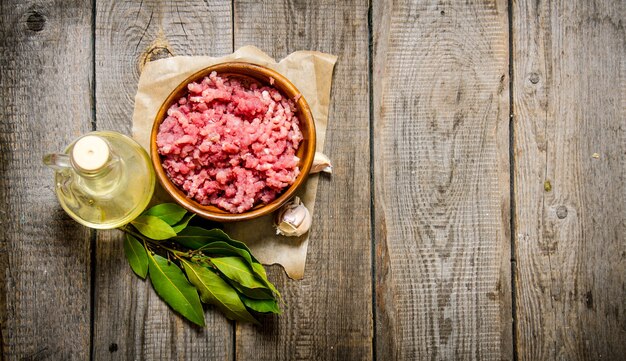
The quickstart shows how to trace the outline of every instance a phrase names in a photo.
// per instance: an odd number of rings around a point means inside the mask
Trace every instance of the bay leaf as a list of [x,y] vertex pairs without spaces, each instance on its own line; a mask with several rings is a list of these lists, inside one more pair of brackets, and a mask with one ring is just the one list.
[[143,215],[138,217],[130,223],[137,229],[137,230],[145,236],[155,240],[163,240],[171,238],[176,236],[176,232],[172,228],[170,225],[163,220],[155,216]]
[[210,260],[213,265],[223,274],[228,278],[247,288],[256,289],[262,289],[266,288],[265,284],[258,278],[256,274],[245,260],[240,257],[215,257]]
[[265,284],[269,288],[280,297],[281,296],[279,292],[275,286],[268,280],[266,272],[263,266],[254,256],[250,250],[245,243],[233,239],[221,230],[215,229],[215,234],[219,234],[222,239],[229,244],[237,248],[245,250],[250,256],[250,259],[244,257],[249,263],[255,272],[262,280]]
[[[209,230],[199,227],[190,226],[183,230],[173,239],[182,245],[188,248],[195,249],[201,248],[208,253],[213,252],[216,254],[233,255],[237,255],[244,258],[249,264],[265,285],[280,297],[280,294],[274,285],[268,279],[264,268],[260,263],[253,255],[248,247],[243,242],[231,239],[226,233],[219,229],[213,229]],[[230,250],[232,253],[221,253],[215,250],[219,249],[223,252],[226,252],[226,247],[221,243],[217,245],[211,250],[210,246],[217,242],[223,242],[231,246]]]
[[179,205],[175,203],[163,203],[152,207],[143,213],[143,215],[155,216],[166,222],[168,225],[173,226],[183,218],[187,212],[184,208]]
[[148,256],[146,251],[144,247],[136,238],[129,234],[125,234],[124,247],[125,254],[131,268],[137,275],[143,279],[146,277],[148,270]]
[[208,254],[215,254],[227,256],[238,256],[243,258],[251,266],[254,262],[250,253],[243,249],[235,247],[223,241],[216,241],[199,248],[203,253]]
[[262,313],[273,313],[278,314],[282,313],[276,300],[260,299],[262,300],[249,298],[245,296],[240,295],[241,300],[245,306],[254,311]]
[[250,254],[251,260],[258,263],[258,261],[252,254],[246,244],[240,241],[234,240],[228,236],[225,232],[217,228],[209,230],[199,227],[191,226],[188,227],[175,238],[180,243],[190,248],[196,249],[213,242],[222,241],[227,243],[234,247],[244,250]]
[[209,230],[199,227],[193,226],[189,226],[178,233],[173,239],[180,244],[188,248],[197,249],[206,245],[212,242],[218,241],[222,240],[222,234],[215,229]]
[[215,229],[217,235],[218,233],[222,240],[234,247],[242,249],[248,252],[252,261],[252,262],[261,264],[259,262],[254,256],[251,251],[245,243],[237,240],[234,240],[223,231],[219,229]]
[[178,223],[172,226],[173,230],[177,233],[181,232],[181,231],[187,227],[189,222],[195,215],[194,213],[189,213],[183,217]]
[[235,282],[231,281],[231,285],[235,288],[240,295],[243,295],[249,298],[256,299],[267,299],[271,300],[275,299],[274,295],[271,290],[266,288],[262,289],[258,288],[252,289],[244,287]]
[[260,263],[256,262],[251,265],[256,274],[260,276],[260,277],[267,287],[268,287],[275,293],[280,297],[282,297],[277,289],[268,279],[264,268]]
[[148,255],[149,259],[149,273],[152,284],[157,294],[176,311],[192,322],[200,326],[205,326],[203,309],[196,289],[187,279],[180,268],[175,264],[156,254],[152,255]]
[[260,324],[247,310],[236,291],[223,279],[209,269],[183,260],[183,265],[186,273],[191,283],[195,285],[200,292],[200,296],[203,302],[217,306],[229,319],[239,321],[250,322],[259,325]]

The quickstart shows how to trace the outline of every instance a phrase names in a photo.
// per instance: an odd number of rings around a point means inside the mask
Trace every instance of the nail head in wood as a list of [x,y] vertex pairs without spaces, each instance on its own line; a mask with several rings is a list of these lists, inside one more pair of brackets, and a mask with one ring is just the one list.
[[38,12],[36,11],[31,11],[26,21],[27,28],[32,31],[37,32],[41,31],[44,29],[46,20],[44,16]]

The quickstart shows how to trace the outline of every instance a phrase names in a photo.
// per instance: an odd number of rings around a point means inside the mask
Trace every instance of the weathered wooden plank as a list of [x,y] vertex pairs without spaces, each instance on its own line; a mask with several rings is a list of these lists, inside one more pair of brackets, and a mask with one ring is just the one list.
[[84,1],[5,1],[0,3],[0,120],[0,201],[3,205],[0,220],[0,309],[1,359],[40,359],[83,360],[89,358],[90,322],[90,233],[64,213],[54,194],[53,172],[42,165],[41,156],[48,152],[61,152],[75,137],[91,129],[91,67],[93,56],[91,49],[91,3]]
[[[222,55],[232,51],[232,27],[231,2],[219,0],[200,2],[187,1],[169,2],[145,0],[133,2],[98,1],[96,15],[96,96],[98,129],[111,129],[130,134],[134,101],[139,74],[144,63],[153,59],[175,55]],[[233,358],[233,326],[222,314],[211,308],[205,313],[207,325],[205,329],[193,326],[176,314],[156,295],[148,281],[144,282],[133,275],[123,255],[122,240],[119,232],[99,232],[97,242],[94,353],[96,359],[225,360]]]
[[515,1],[513,11],[513,32],[515,168],[515,238],[517,265],[517,333],[520,360],[622,360],[626,351],[626,174],[626,35],[623,24],[626,15],[623,1],[581,1]]
[[510,283],[508,120],[509,116],[507,3],[499,0],[466,2],[434,1],[381,1],[374,4],[373,20],[374,40],[374,154],[376,269],[376,348],[378,359],[448,359],[503,360],[512,358]]
[[317,2],[295,1],[258,2],[254,1],[235,1],[235,47],[253,43],[278,60],[294,51],[303,49],[318,50],[338,55],[339,59],[335,70],[325,151],[333,161],[334,169],[332,177],[320,177],[304,280],[290,281],[279,268],[273,268],[270,276],[283,292],[287,306],[283,315],[263,320],[264,325],[261,329],[245,325],[237,325],[236,344],[237,358],[241,360],[367,360],[372,358],[372,326],[370,235],[368,49],[367,1],[339,1],[330,0]]

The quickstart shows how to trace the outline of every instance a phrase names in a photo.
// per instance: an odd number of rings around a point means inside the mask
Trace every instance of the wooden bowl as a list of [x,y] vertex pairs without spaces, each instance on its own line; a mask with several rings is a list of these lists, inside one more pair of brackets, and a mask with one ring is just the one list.
[[[179,84],[170,94],[160,108],[158,112],[152,128],[150,144],[150,151],[157,178],[166,191],[170,194],[175,201],[188,210],[208,219],[221,222],[228,222],[250,220],[270,213],[276,210],[293,196],[298,189],[305,183],[314,158],[316,142],[316,134],[314,122],[309,106],[296,87],[287,79],[275,71],[265,67],[245,62],[228,62],[214,65],[201,70],[192,75]],[[299,165],[300,173],[293,184],[287,188],[274,200],[267,204],[259,204],[244,213],[234,214],[214,206],[205,206],[187,197],[185,193],[171,182],[162,166],[162,161],[157,149],[156,140],[160,124],[167,116],[168,109],[188,92],[187,85],[192,82],[201,80],[215,70],[220,76],[231,76],[254,80],[263,85],[270,85],[270,77],[274,79],[273,87],[277,89],[285,96],[295,101],[300,129],[303,135],[303,139],[296,153],[300,160]]]

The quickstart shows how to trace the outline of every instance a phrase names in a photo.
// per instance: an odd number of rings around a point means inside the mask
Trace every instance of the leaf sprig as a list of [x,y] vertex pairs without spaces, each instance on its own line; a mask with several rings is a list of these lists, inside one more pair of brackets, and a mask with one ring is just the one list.
[[124,243],[125,254],[131,268],[142,279],[149,277],[157,294],[176,311],[193,323],[204,327],[204,314],[201,303],[216,305],[230,320],[260,324],[250,312],[280,314],[279,300],[281,295],[276,288],[268,279],[264,268],[244,243],[232,239],[220,229],[208,229],[188,225],[194,214],[173,203],[163,203],[148,209],[128,225],[119,228],[126,233]]

